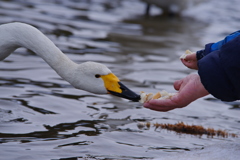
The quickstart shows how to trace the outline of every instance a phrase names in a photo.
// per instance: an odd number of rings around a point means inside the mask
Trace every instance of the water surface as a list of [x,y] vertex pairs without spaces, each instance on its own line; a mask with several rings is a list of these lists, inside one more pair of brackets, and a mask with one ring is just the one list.
[[[107,95],[96,95],[80,90],[75,89],[62,79],[38,56],[26,49],[20,48],[16,52],[0,63],[0,150],[1,159],[7,160],[14,159],[34,160],[53,159],[80,159],[84,158],[93,159],[150,159],[165,156],[170,156],[177,153],[203,147],[221,142],[230,142],[239,141],[239,138],[223,138],[219,137],[211,138],[204,136],[200,137],[188,135],[179,135],[171,131],[148,129],[141,129],[137,127],[138,122],[176,123],[182,121],[186,123],[221,129],[238,134],[240,130],[240,111],[237,102],[228,104],[217,101],[209,101],[213,96],[208,96],[191,103],[188,107],[167,112],[156,112],[143,108],[141,104],[117,98]],[[174,81],[195,72],[184,67],[179,61],[179,57],[187,49],[195,51],[202,48],[205,43],[216,41],[228,34],[239,29],[239,2],[235,0],[226,1],[212,0],[185,10],[182,17],[160,17],[158,8],[153,8],[151,17],[146,18],[144,14],[145,4],[137,0],[94,0],[70,1],[46,0],[25,1],[9,0],[0,2],[0,24],[16,21],[28,23],[35,26],[51,39],[63,52],[75,62],[80,63],[87,61],[96,61],[106,65],[130,88],[136,92],[142,91],[155,93],[160,90],[166,90],[170,92],[174,92],[172,85]]]

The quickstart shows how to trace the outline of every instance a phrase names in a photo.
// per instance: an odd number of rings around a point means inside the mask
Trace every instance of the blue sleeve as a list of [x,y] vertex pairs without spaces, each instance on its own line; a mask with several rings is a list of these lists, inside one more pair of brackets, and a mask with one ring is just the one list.
[[199,60],[208,54],[214,51],[218,50],[224,45],[233,39],[240,35],[240,30],[235,32],[234,32],[229,35],[222,40],[218,42],[214,43],[210,43],[205,45],[205,49],[198,51],[197,52],[197,59]]
[[201,79],[201,81],[204,86],[208,91],[211,94],[217,98],[222,100],[223,101],[232,101],[239,100],[240,98],[240,37],[238,34],[238,36],[225,43],[221,45],[216,45],[214,46],[219,46],[221,47],[215,50],[201,58],[198,62],[198,66],[199,70],[198,72]]

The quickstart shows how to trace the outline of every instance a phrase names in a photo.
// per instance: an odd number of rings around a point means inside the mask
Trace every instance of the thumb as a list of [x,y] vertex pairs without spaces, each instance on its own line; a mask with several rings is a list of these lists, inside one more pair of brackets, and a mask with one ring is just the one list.
[[196,61],[197,60],[196,55],[196,53],[191,54],[186,55],[185,59],[184,57],[184,60],[189,61]]
[[184,80],[178,80],[174,82],[174,87],[176,91],[177,89],[177,92],[180,88],[183,81]]

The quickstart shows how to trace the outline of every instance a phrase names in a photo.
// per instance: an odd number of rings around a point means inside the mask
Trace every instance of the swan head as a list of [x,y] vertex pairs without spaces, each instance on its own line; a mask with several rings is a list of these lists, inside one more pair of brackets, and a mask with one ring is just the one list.
[[84,90],[92,93],[99,94],[111,94],[120,97],[128,99],[134,101],[139,101],[141,97],[129,89],[121,83],[117,76],[116,76],[111,72],[109,68],[102,64],[94,62],[85,62],[80,64],[79,64],[73,76],[72,74],[74,80],[71,84],[76,88]]

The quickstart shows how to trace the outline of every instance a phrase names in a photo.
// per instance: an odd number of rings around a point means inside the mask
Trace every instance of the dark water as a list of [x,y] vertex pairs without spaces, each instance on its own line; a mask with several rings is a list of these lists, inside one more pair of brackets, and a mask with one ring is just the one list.
[[[227,104],[217,101],[206,100],[209,96],[198,100],[192,103],[186,108],[174,110],[166,113],[152,111],[142,107],[140,103],[131,102],[106,95],[96,95],[83,91],[75,89],[62,79],[39,57],[28,50],[22,48],[0,63],[0,159],[5,160],[16,159],[21,160],[68,159],[149,159],[166,156],[170,156],[177,153],[203,147],[220,142],[232,142],[239,141],[239,138],[209,138],[205,136],[199,137],[188,135],[178,135],[173,132],[151,128],[142,130],[137,127],[138,122],[176,123],[180,121],[190,124],[194,124],[221,129],[234,133],[239,134],[240,130],[240,111],[237,103]],[[15,21],[28,23],[37,27],[46,35],[65,53],[73,60],[79,63],[90,60],[99,62],[108,66],[128,87],[137,92],[143,91],[155,93],[160,90],[166,90],[170,92],[174,92],[172,85],[174,81],[195,72],[184,67],[179,60],[179,56],[189,49],[194,51],[202,48],[205,43],[216,41],[239,28],[239,4],[238,0],[222,1],[212,0],[185,10],[182,17],[160,17],[158,8],[151,8],[152,16],[147,18],[143,16],[145,4],[137,0],[66,0],[6,0],[0,2],[0,24]]]

